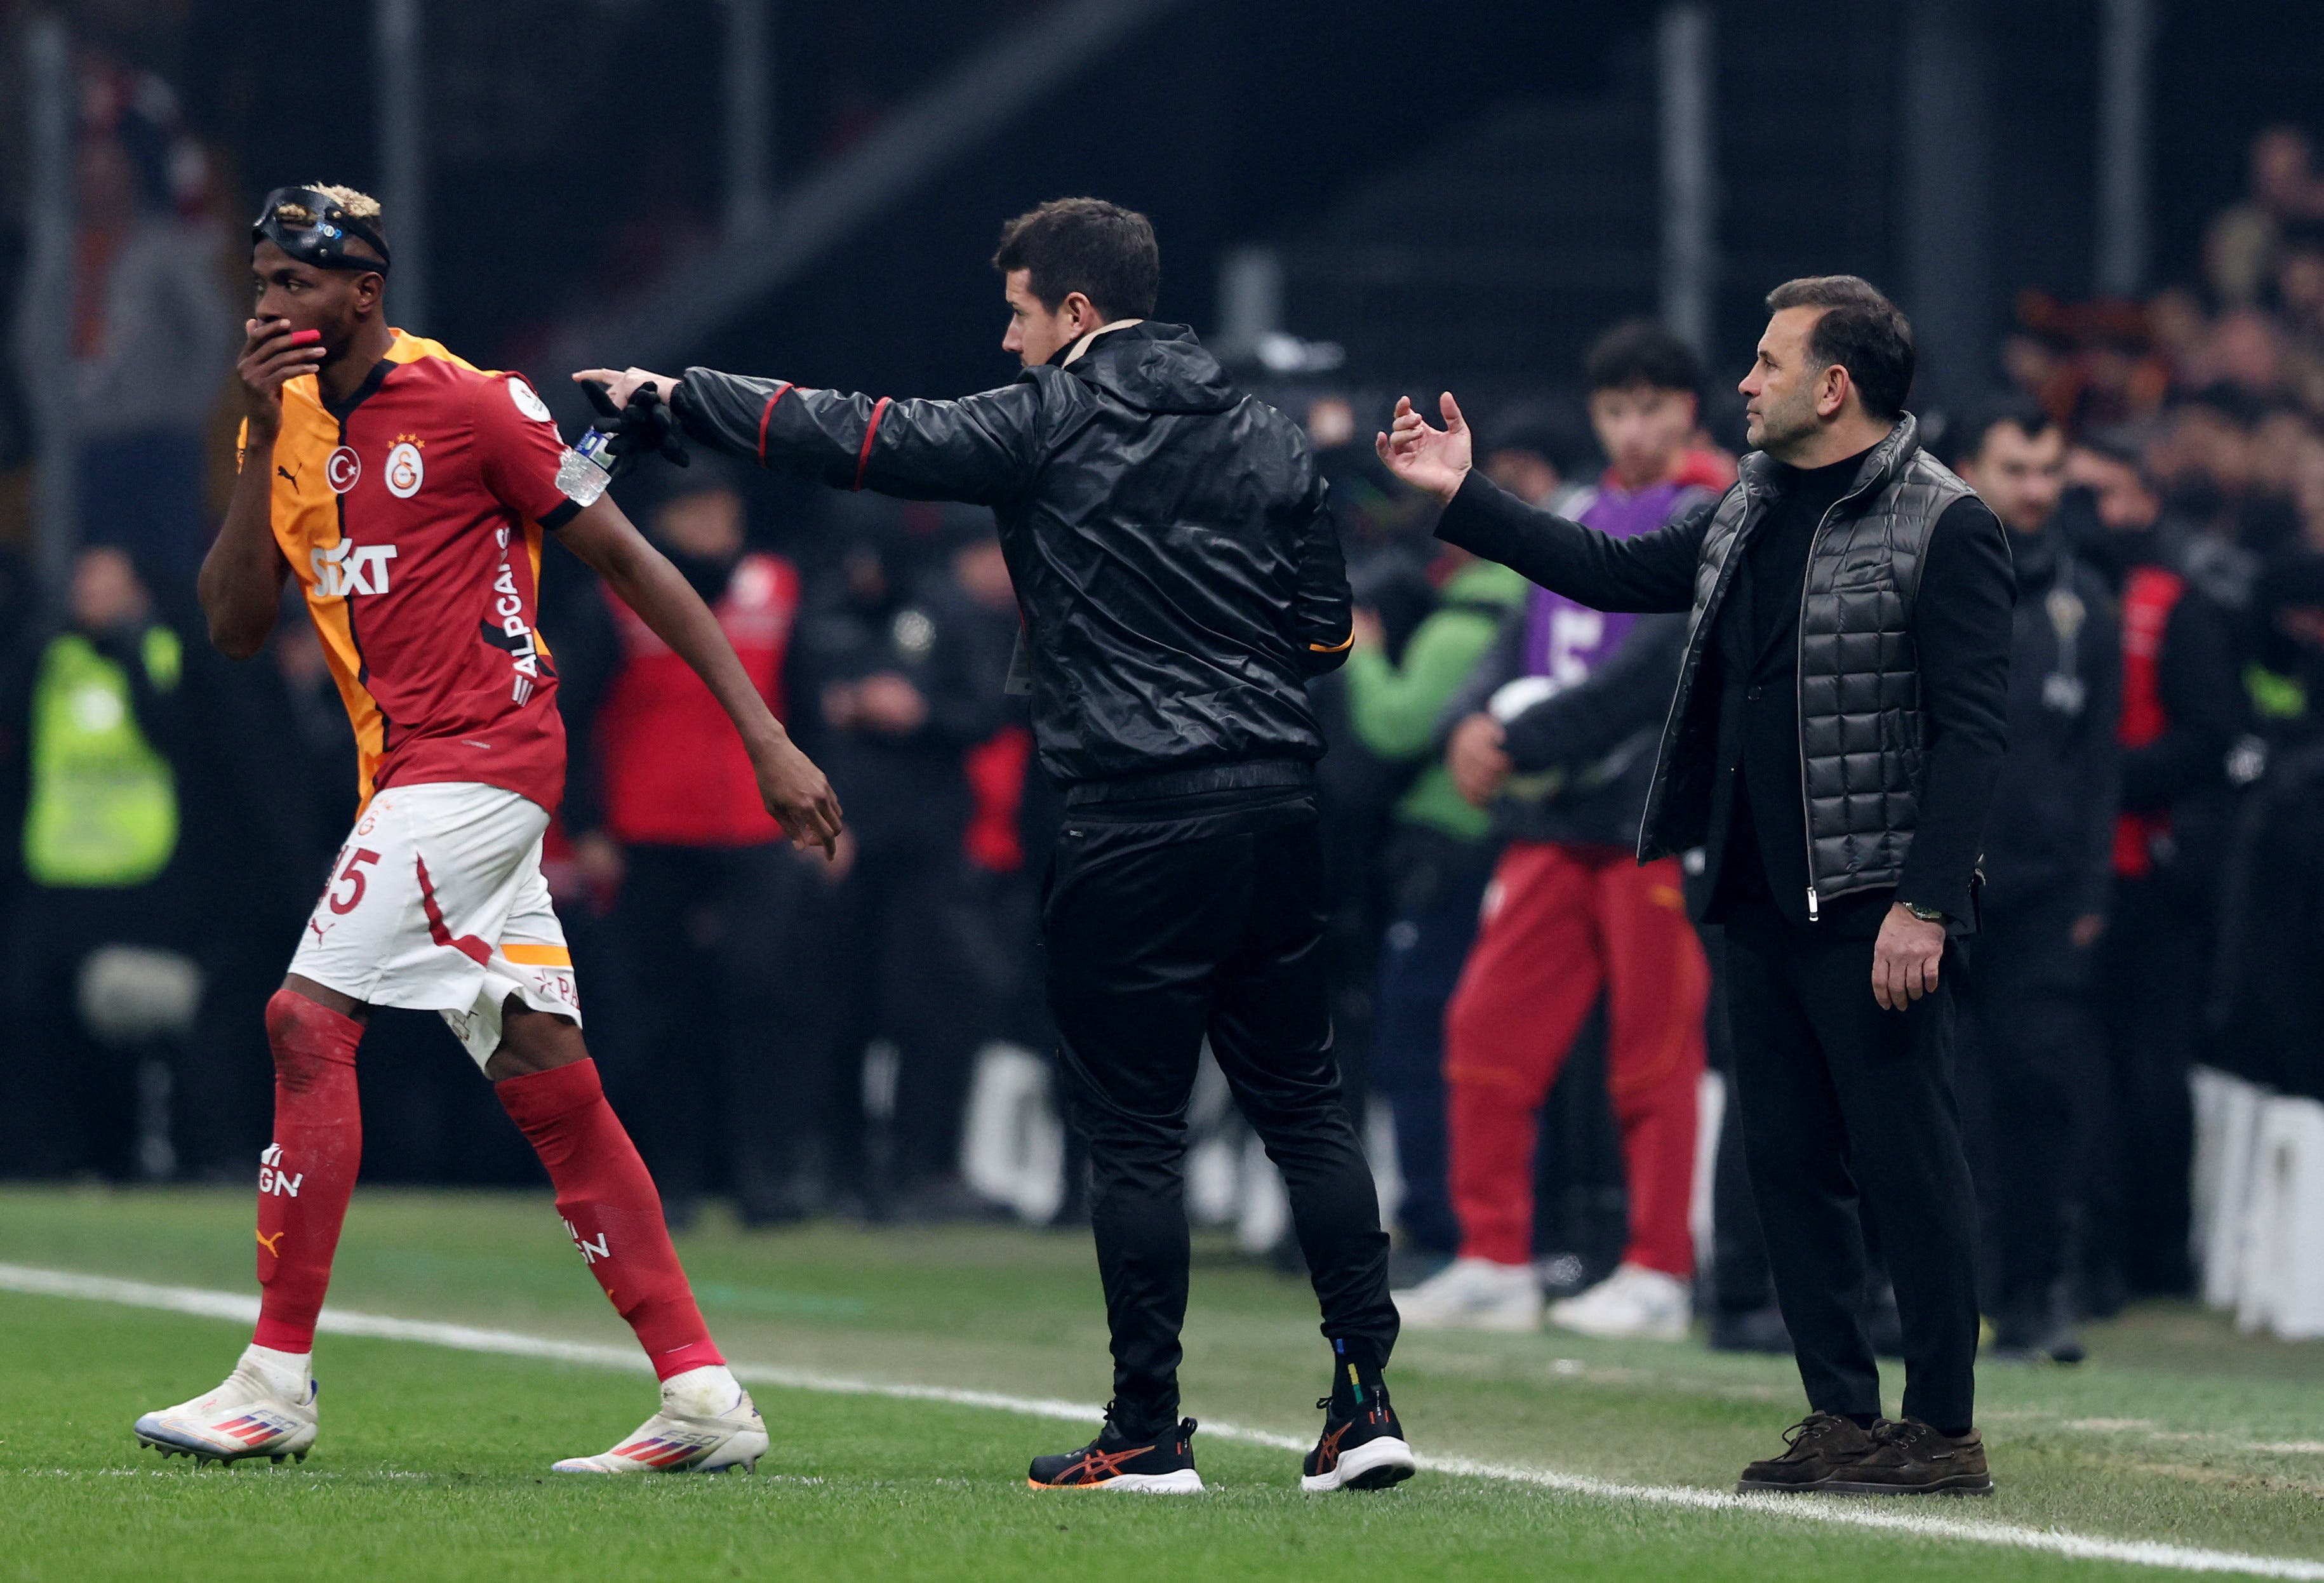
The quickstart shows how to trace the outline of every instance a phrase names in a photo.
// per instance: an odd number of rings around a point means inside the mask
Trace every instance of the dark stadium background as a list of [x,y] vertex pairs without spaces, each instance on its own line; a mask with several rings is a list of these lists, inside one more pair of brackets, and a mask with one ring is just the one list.
[[[1655,302],[1654,143],[1650,7],[1543,1],[1429,8],[1355,0],[1322,6],[1188,0],[958,157],[715,338],[721,361],[884,390],[964,391],[1004,377],[988,256],[998,217],[1053,195],[1094,189],[1153,214],[1167,251],[1162,313],[1204,328],[1214,321],[1216,260],[1238,244],[1401,250],[1415,278],[1404,303],[1296,276],[1287,315],[1296,333],[1342,342],[1363,371],[1444,381],[1566,372],[1590,327]],[[1860,272],[1915,303],[1900,225],[1906,34],[1924,10],[1968,35],[1985,76],[1986,124],[1960,126],[1963,163],[1986,166],[1978,198],[1949,221],[1989,329],[2022,285],[2078,298],[2090,290],[2098,6],[2093,0],[1777,0],[1715,5],[1721,270],[1712,361],[1724,367],[1748,347],[1766,284],[1818,269]],[[624,293],[715,230],[721,208],[721,8],[712,0],[503,0],[425,8],[432,333],[522,367],[565,313]],[[274,184],[329,175],[362,187],[380,184],[369,7],[286,0],[84,1],[84,24],[180,85],[193,125],[229,153],[238,208]],[[2235,190],[2252,132],[2324,108],[2324,9],[2293,0],[2160,5],[2151,139],[2154,279],[2186,271],[2208,214]],[[1041,13],[1026,0],[774,6],[773,176],[779,189],[844,151],[973,51]],[[1525,289],[1497,294],[1487,332],[1467,281],[1428,265],[1462,257],[1501,281],[1514,266],[1478,253],[1524,254]],[[1451,182],[1421,225],[1383,201],[1401,175],[1440,161]]]
[[[1281,270],[1280,329],[1344,357],[1331,368],[1268,372],[1234,346],[1237,371],[1289,406],[1342,392],[1365,427],[1397,391],[1479,392],[1483,411],[1536,404],[1566,431],[1576,476],[1592,465],[1575,391],[1582,346],[1614,320],[1665,308],[1662,36],[1674,14],[1706,23],[1711,207],[1702,331],[1713,437],[1739,442],[1729,383],[1746,365],[1769,285],[1803,272],[1859,272],[1892,292],[1918,326],[1924,362],[1915,406],[1941,413],[1999,382],[2001,346],[2029,290],[2073,305],[2101,295],[2103,173],[2127,168],[2144,194],[2130,290],[2199,285],[2206,225],[2243,196],[2254,135],[2282,123],[2324,130],[2324,7],[2297,0],[1697,0],[1685,5],[1267,4],[1238,0],[906,0],[811,5],[765,0],[763,195],[773,208],[836,176],[990,51],[1037,57],[1070,16],[1135,11],[1143,20],[976,133],[917,151],[929,158],[789,275],[651,354],[882,393],[949,395],[1006,381],[999,282],[986,264],[1001,220],[1049,197],[1093,191],[1151,214],[1165,253],[1160,313],[1221,343],[1233,261],[1264,249]],[[70,546],[46,529],[38,444],[62,386],[42,358],[59,317],[21,310],[42,225],[36,119],[70,73],[38,77],[36,45],[60,37],[76,70],[167,84],[182,138],[208,160],[198,215],[217,226],[218,285],[238,292],[241,226],[272,186],[329,179],[379,192],[399,247],[400,321],[481,364],[525,371],[576,420],[565,373],[581,361],[634,356],[674,305],[669,283],[713,253],[728,228],[730,5],[718,0],[80,0],[66,7],[0,0],[0,652],[36,637]],[[428,1017],[383,1017],[363,1080],[378,1103],[368,1173],[401,1178],[529,1182],[531,1161]],[[2102,146],[2103,59],[2112,23],[2145,17],[2141,147]],[[754,484],[753,528],[828,575],[824,495]],[[245,1127],[216,1174],[237,1182],[265,1127],[264,1042],[254,1011],[229,1043]],[[1420,519],[1364,476],[1359,443],[1342,501],[1351,534],[1374,551]],[[624,1054],[619,962],[589,971],[593,1029],[620,1081],[644,1081]],[[378,18],[400,8],[420,21],[408,100],[384,104]],[[233,463],[224,361],[204,441],[213,511]],[[414,206],[391,154],[392,107],[411,112],[427,170]],[[17,948],[5,932],[17,833],[0,837],[0,968]],[[233,840],[202,839],[223,886],[248,880]],[[289,943],[253,935],[250,959],[272,975]],[[348,800],[337,780],[318,796],[337,822]]]

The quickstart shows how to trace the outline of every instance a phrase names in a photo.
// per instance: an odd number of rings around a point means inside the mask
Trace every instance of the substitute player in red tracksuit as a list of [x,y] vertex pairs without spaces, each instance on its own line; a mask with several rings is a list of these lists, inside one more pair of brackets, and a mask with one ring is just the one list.
[[[1434,1278],[1396,1296],[1404,1322],[1416,1328],[1536,1329],[1544,1311],[1532,1264],[1534,1157],[1539,1110],[1585,1020],[1602,995],[1607,1007],[1608,1084],[1628,1169],[1629,1239],[1620,1266],[1607,1281],[1552,1310],[1554,1321],[1591,1334],[1678,1339],[1686,1333],[1693,1260],[1689,1219],[1709,971],[1686,909],[1677,859],[1637,866],[1633,849],[1666,704],[1681,662],[1685,617],[1606,614],[1537,588],[1452,710],[1449,759],[1463,793],[1495,808],[1497,829],[1509,839],[1488,889],[1479,932],[1446,1013],[1445,1071],[1453,1205],[1462,1233],[1459,1257]],[[1612,465],[1598,487],[1560,507],[1565,514],[1622,538],[1650,531],[1714,498],[1733,475],[1712,456],[1688,448],[1696,430],[1699,366],[1688,347],[1658,326],[1640,321],[1609,330],[1584,360],[1593,427]]]
[[559,1471],[613,1473],[750,1466],[769,1445],[763,1423],[712,1341],[669,1239],[654,1183],[605,1099],[584,1041],[571,961],[539,865],[542,837],[561,795],[566,755],[553,659],[536,626],[543,530],[559,535],[702,677],[744,741],[761,798],[798,844],[834,845],[840,811],[822,774],[790,743],[699,597],[614,506],[588,487],[539,396],[521,378],[485,372],[386,323],[383,300],[390,259],[375,199],[339,187],[274,191],[252,229],[254,309],[238,368],[245,414],[240,475],[198,584],[214,644],[236,658],[257,653],[275,622],[286,577],[298,580],[355,732],[362,769],[357,816],[266,1017],[276,1076],[273,1141],[262,1157],[257,1235],[261,1313],[254,1341],[219,1387],[136,1421],[141,1443],[207,1461],[306,1455],[318,1434],[312,1342],[361,1150],[355,1054],[375,1005],[441,1013],[543,1162],[571,1238],[662,1379],[660,1411],[606,1453],[558,1462]]

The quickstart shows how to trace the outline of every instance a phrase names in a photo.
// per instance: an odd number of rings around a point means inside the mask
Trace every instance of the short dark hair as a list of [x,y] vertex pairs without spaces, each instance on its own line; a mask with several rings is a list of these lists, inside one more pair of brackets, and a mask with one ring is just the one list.
[[1021,268],[1029,271],[1028,288],[1053,313],[1069,294],[1079,290],[1106,319],[1147,318],[1154,311],[1159,283],[1158,249],[1151,223],[1144,215],[1094,198],[1069,198],[1049,201],[1005,223],[992,263],[1004,276]]
[[1656,321],[1642,318],[1623,322],[1608,330],[1591,345],[1582,361],[1585,383],[1589,392],[1645,386],[1656,390],[1699,393],[1702,382],[1700,364],[1691,346]]
[[1892,421],[1903,414],[1915,368],[1914,339],[1908,320],[1884,294],[1864,279],[1849,274],[1794,279],[1768,292],[1765,303],[1771,314],[1793,308],[1824,308],[1810,336],[1807,348],[1821,366],[1840,365],[1848,370],[1868,414]]
[[2060,428],[2054,417],[2029,395],[2016,391],[1987,396],[1963,410],[1945,435],[1948,464],[1956,466],[1965,462],[1973,462],[1980,455],[1992,430],[2006,424],[2015,428],[2029,440]]

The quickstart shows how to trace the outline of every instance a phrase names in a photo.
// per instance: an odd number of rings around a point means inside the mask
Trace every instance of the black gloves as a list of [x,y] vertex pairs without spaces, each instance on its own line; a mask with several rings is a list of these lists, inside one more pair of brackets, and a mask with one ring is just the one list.
[[612,476],[617,479],[632,471],[641,458],[656,452],[680,467],[691,465],[675,415],[652,384],[641,384],[632,394],[625,407],[615,407],[606,386],[594,381],[584,381],[581,387],[604,421],[596,426],[610,437],[606,449],[613,463]]

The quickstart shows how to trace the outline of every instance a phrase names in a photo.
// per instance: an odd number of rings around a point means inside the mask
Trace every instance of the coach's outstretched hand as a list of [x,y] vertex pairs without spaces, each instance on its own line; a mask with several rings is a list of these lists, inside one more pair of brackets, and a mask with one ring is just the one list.
[[608,450],[613,461],[613,477],[626,476],[644,456],[658,453],[680,467],[690,464],[675,416],[655,382],[638,382],[630,389],[625,403],[618,403],[607,384],[594,378],[576,376],[584,391],[603,419],[610,419]]
[[1440,396],[1440,408],[1446,426],[1441,430],[1431,427],[1406,396],[1397,401],[1390,431],[1376,435],[1376,450],[1393,474],[1449,504],[1472,466],[1473,438],[1454,398],[1448,391]]
[[621,371],[600,367],[578,371],[570,377],[577,382],[601,384],[607,387],[610,400],[618,407],[626,406],[632,395],[641,388],[651,388],[665,404],[672,400],[679,378],[632,366]]

